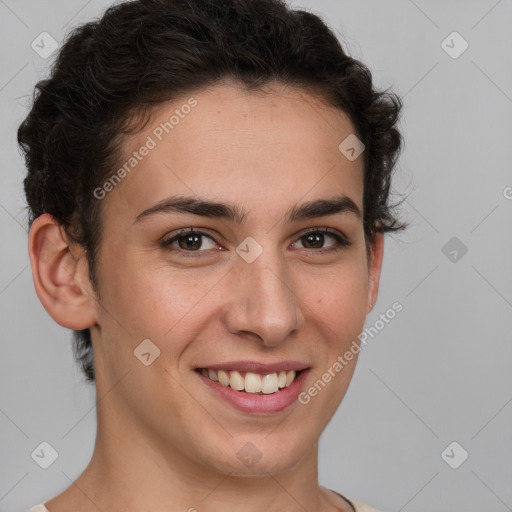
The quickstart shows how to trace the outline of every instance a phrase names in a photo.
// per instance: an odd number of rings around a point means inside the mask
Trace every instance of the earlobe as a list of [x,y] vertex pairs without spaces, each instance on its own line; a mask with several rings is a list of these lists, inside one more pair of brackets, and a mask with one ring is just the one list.
[[369,314],[376,302],[378,297],[379,284],[383,258],[384,248],[384,234],[379,232],[375,234],[372,245],[372,249],[369,273],[368,312]]
[[84,251],[80,248],[69,243],[63,228],[52,215],[46,213],[34,220],[29,233],[28,246],[34,285],[37,294],[45,309],[58,324],[70,329],[79,330],[88,328],[96,324],[95,306],[96,298],[88,277],[88,267]]

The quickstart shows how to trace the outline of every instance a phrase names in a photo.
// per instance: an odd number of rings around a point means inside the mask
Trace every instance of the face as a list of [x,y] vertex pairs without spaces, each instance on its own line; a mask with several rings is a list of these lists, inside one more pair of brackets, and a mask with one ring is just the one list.
[[[355,131],[347,115],[304,91],[274,86],[269,92],[247,92],[236,86],[224,84],[202,90],[160,107],[142,132],[124,142],[126,171],[102,200],[103,233],[98,260],[100,298],[94,313],[97,325],[92,328],[98,396],[107,392],[119,424],[129,424],[139,438],[156,440],[175,456],[205,469],[246,475],[289,470],[310,452],[344,396],[355,368],[356,356],[337,372],[335,362],[356,342],[377,289],[380,265],[378,256],[368,267],[362,219],[363,197],[363,156],[349,161],[337,147]],[[257,465],[248,464],[246,456],[262,457]],[[317,383],[317,392],[307,393]]]

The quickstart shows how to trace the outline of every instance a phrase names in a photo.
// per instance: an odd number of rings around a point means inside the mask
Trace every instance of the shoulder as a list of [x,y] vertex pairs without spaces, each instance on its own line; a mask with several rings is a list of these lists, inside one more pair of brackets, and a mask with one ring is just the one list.
[[353,504],[355,508],[356,512],[381,512],[366,503],[359,501],[352,501]]
[[356,501],[348,499],[347,497],[340,493],[331,489],[328,489],[328,490],[342,498],[345,501],[352,505],[356,512],[381,512],[366,503],[365,503],[361,501]]

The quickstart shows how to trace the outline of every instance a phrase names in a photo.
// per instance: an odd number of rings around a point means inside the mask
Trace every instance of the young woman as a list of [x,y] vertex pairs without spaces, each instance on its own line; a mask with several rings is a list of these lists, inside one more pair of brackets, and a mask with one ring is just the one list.
[[100,20],[76,28],[63,45],[48,80],[37,83],[33,107],[19,129],[18,140],[25,153],[28,173],[24,183],[30,212],[29,250],[35,289],[46,310],[57,323],[75,331],[75,354],[88,380],[96,384],[98,428],[94,453],[85,471],[58,496],[30,510],[39,512],[230,511],[372,511],[376,509],[318,485],[318,439],[340,405],[353,375],[359,350],[358,336],[377,297],[385,233],[402,228],[388,202],[391,175],[402,143],[397,126],[401,104],[397,96],[374,89],[369,69],[346,54],[333,34],[315,15],[291,9],[279,0],[137,0],[110,7]]

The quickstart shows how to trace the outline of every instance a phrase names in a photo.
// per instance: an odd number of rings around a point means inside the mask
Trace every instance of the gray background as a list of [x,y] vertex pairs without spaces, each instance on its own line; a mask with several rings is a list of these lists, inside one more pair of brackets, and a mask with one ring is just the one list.
[[[512,138],[512,1],[340,0],[293,1],[320,14],[336,31],[349,53],[369,66],[379,87],[391,87],[403,97],[405,107],[401,124],[405,137],[405,148],[398,166],[393,188],[406,196],[401,216],[412,224],[407,232],[387,238],[379,299],[367,321],[369,327],[397,300],[404,308],[362,351],[356,373],[344,401],[321,438],[320,483],[385,511],[447,511],[483,512],[512,510],[512,277],[511,264],[512,235],[512,179],[510,150]],[[72,357],[69,331],[57,325],[44,310],[34,291],[27,250],[26,214],[22,188],[24,168],[16,143],[16,128],[26,114],[28,96],[52,59],[41,58],[30,45],[45,30],[59,42],[70,27],[100,15],[110,1],[60,0],[50,1],[0,0],[1,40],[0,102],[2,111],[0,185],[0,309],[2,332],[0,404],[0,511],[17,512],[49,499],[67,487],[86,466],[94,448],[95,420],[94,389],[83,383]],[[60,457],[47,470],[39,468],[30,455],[43,440],[56,448]],[[455,470],[440,455],[452,441],[459,443],[446,459],[459,464],[463,446],[470,456]],[[445,38],[456,30],[470,46],[456,59],[444,51],[448,43],[452,54],[461,48],[461,39]],[[456,245],[443,248],[452,237],[457,237]],[[461,243],[469,249],[463,256]]]

